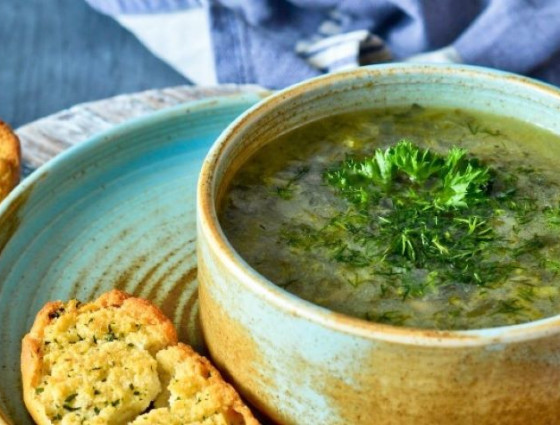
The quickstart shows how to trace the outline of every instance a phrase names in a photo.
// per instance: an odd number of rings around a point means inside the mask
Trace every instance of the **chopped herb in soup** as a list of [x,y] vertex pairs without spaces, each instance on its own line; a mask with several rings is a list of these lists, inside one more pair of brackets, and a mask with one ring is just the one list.
[[426,109],[414,104],[411,108],[361,112],[330,117],[305,125],[269,143],[250,159],[233,178],[220,210],[220,221],[230,242],[252,267],[278,285],[300,297],[333,310],[376,322],[415,327],[443,329],[472,329],[521,323],[560,314],[560,172],[560,138],[526,123],[467,111]]

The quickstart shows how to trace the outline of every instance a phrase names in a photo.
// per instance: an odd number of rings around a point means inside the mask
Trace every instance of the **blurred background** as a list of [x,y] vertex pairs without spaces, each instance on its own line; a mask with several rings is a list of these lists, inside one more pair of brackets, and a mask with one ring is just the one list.
[[[560,0],[466,0],[460,3],[448,0],[97,0],[0,0],[0,118],[16,127],[77,104],[122,94],[187,84],[214,85],[220,82],[247,84],[255,83],[268,88],[280,88],[323,73],[390,61],[465,63],[516,72],[560,86]],[[132,33],[137,34],[143,44]]]
[[188,80],[151,54],[134,36],[109,17],[97,12],[81,0],[0,0],[0,118],[15,128],[34,120],[78,103],[100,99],[124,93],[130,93],[143,90],[189,84]]

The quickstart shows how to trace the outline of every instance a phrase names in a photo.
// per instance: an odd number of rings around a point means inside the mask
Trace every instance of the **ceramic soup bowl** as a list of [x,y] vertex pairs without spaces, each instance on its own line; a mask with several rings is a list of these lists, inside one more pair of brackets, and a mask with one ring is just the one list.
[[397,424],[402,425],[467,424],[550,425],[560,423],[560,315],[519,325],[463,331],[425,330],[372,323],[333,312],[292,295],[261,276],[234,250],[222,231],[217,216],[217,208],[232,177],[248,158],[273,138],[307,122],[333,114],[375,107],[403,106],[417,103],[426,106],[459,108],[496,113],[526,121],[560,134],[560,92],[554,88],[519,76],[475,67],[401,64],[371,67],[320,77],[283,90],[261,102],[238,118],[222,133],[204,162],[198,185],[198,251],[200,312],[203,332],[212,357],[223,371],[230,376],[247,399],[275,421],[284,424]]

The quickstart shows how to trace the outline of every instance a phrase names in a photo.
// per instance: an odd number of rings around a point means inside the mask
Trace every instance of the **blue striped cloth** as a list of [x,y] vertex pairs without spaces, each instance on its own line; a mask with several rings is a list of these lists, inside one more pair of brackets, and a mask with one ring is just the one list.
[[[255,83],[272,88],[280,88],[319,74],[374,63],[393,61],[458,62],[492,67],[528,75],[560,85],[560,0],[238,0],[86,0],[96,9],[114,17],[130,29],[154,52],[196,83]],[[180,30],[165,32],[165,20],[181,13],[185,15],[183,27],[175,20]],[[204,14],[205,19],[186,18],[189,11]],[[195,52],[202,47],[212,50],[207,57]],[[164,37],[177,39],[167,43]]]

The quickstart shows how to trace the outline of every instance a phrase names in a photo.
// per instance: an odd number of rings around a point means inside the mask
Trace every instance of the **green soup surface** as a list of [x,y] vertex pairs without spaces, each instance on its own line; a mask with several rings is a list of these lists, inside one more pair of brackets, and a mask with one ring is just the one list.
[[473,329],[518,324],[559,314],[560,308],[560,137],[531,125],[513,119],[464,110],[424,108],[416,104],[406,108],[363,111],[324,118],[291,131],[262,147],[234,176],[219,209],[219,220],[228,240],[249,265],[277,285],[302,298],[332,310],[374,322],[429,329]]

